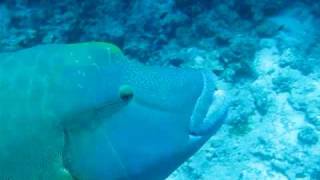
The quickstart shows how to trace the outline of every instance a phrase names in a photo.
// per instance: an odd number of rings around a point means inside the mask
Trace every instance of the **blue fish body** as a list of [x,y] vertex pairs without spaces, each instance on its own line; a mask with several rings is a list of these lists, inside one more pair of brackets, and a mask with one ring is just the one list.
[[63,45],[44,45],[12,53],[0,54],[0,115],[1,119],[0,156],[0,179],[79,179],[89,180],[122,179],[164,179],[181,164],[200,148],[221,126],[227,107],[225,91],[216,89],[214,76],[210,71],[153,66],[147,66],[127,60],[118,48],[111,44],[92,42],[79,44]]

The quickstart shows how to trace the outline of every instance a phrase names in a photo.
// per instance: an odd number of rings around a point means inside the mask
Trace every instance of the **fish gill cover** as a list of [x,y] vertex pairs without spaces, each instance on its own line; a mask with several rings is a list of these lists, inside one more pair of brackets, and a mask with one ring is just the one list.
[[240,179],[244,180],[259,179],[320,179],[320,144],[319,140],[320,122],[320,35],[319,30],[320,2],[313,0],[281,0],[277,1],[257,0],[221,0],[203,1],[181,0],[142,0],[138,1],[108,0],[78,1],[74,0],[54,1],[41,1],[8,0],[0,2],[0,52],[8,52],[26,48],[41,44],[66,43],[73,43],[87,41],[111,41],[122,49],[129,59],[153,65],[204,68],[211,69],[218,77],[219,83],[228,89],[232,98],[226,124],[209,141],[201,150],[172,174],[168,179],[172,180],[187,179]]

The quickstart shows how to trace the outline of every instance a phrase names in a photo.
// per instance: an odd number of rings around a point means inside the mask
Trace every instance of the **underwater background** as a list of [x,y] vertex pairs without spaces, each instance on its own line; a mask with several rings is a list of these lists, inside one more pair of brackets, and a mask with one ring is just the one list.
[[172,174],[168,179],[173,180],[195,179],[240,180],[287,179],[316,180],[320,179],[320,144],[319,140],[320,118],[320,2],[313,0],[202,0],[92,0],[88,1],[66,0],[61,1],[45,0],[36,1],[28,0],[1,0],[0,5],[0,52],[14,51],[41,44],[64,43],[72,43],[88,41],[102,41],[111,42],[119,46],[130,59],[154,65],[201,68],[208,68],[218,75],[220,83],[226,87],[232,99],[226,122],[202,149]]

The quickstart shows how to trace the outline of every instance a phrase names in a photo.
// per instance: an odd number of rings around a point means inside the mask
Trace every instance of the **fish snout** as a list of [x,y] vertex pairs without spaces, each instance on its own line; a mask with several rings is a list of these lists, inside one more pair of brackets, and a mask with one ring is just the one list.
[[228,103],[226,93],[226,91],[222,89],[217,89],[215,85],[216,85],[216,80],[215,76],[208,72],[209,73],[203,72],[203,89],[195,104],[194,109],[191,116],[189,125],[190,135],[195,136],[210,136],[217,131],[222,124],[225,117],[227,111]]

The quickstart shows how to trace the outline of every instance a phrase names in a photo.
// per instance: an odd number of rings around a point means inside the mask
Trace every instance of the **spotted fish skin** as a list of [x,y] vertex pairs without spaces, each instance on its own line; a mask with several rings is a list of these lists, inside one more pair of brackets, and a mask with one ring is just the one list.
[[84,180],[127,179],[164,179],[181,164],[200,148],[221,126],[227,107],[224,103],[224,93],[215,93],[215,78],[211,71],[173,68],[156,66],[147,66],[127,60],[118,48],[111,44],[95,42],[64,45],[43,45],[20,51],[11,53],[0,54],[0,179],[21,180],[33,180],[37,179],[60,180],[78,179]]

